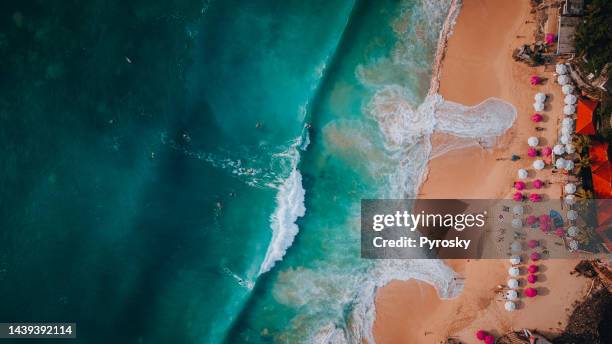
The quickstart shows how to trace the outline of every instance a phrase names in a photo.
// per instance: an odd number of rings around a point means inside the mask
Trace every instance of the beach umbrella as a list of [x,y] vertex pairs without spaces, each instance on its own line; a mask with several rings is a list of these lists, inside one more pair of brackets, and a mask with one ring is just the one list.
[[569,154],[573,154],[575,151],[576,150],[574,145],[570,143],[569,143],[565,145],[565,151]]
[[519,284],[519,281],[516,279],[509,279],[507,282],[507,286],[510,288],[515,289],[513,288],[518,288]]
[[573,205],[575,202],[575,196],[570,194],[570,195],[565,196],[565,203],[568,205]]
[[520,256],[512,256],[509,260],[512,265],[516,265],[520,264],[521,261]]
[[513,200],[518,202],[523,200],[523,194],[520,192],[515,192],[513,195]]
[[571,160],[566,160],[566,162],[565,167],[564,165],[565,170],[570,171],[574,169],[575,165],[575,163]]
[[519,169],[517,175],[518,173],[518,178],[520,179],[524,179],[528,178],[528,174],[527,170],[523,169]]
[[566,115],[573,115],[576,111],[576,107],[573,105],[565,105],[563,109],[563,114]]
[[520,219],[513,219],[512,222],[512,227],[517,228],[521,228],[522,226],[522,220]]
[[547,33],[545,36],[545,41],[547,45],[549,45],[553,44],[556,40],[556,34],[552,33]]
[[520,252],[522,250],[522,246],[520,242],[516,241],[514,241],[511,245],[511,251],[514,252]]
[[534,97],[535,101],[538,102],[544,103],[545,102],[547,97],[545,93],[539,92],[540,93],[536,93]]
[[544,214],[539,217],[539,221],[543,223],[550,223],[551,219],[549,215]]
[[520,205],[515,205],[513,208],[513,213],[516,215],[522,215],[524,212],[524,210],[522,206]]
[[567,213],[567,218],[572,221],[577,219],[578,217],[578,213],[574,210],[569,210]]
[[531,137],[529,137],[527,142],[530,147],[536,147],[538,145],[539,141],[539,139],[537,137],[533,136]]
[[568,135],[565,134],[560,137],[560,142],[565,145],[571,142],[571,137],[572,136]]
[[541,79],[536,75],[532,75],[530,78],[530,84],[533,85],[538,85],[541,81]]
[[536,202],[540,202],[542,198],[540,197],[542,196],[536,193],[531,193],[529,197],[530,201],[536,203]]
[[526,221],[528,225],[532,225],[536,223],[537,221],[537,220],[536,216],[532,215],[529,215],[526,220]]
[[538,261],[540,258],[540,254],[537,252],[532,252],[530,255],[530,259],[533,261]]
[[534,102],[533,107],[535,111],[543,111],[545,107],[544,103],[540,102]]
[[549,231],[550,227],[550,223],[548,222],[540,222],[539,226],[541,231],[545,233]]
[[564,188],[565,193],[568,194],[574,194],[576,191],[576,185],[572,183],[567,183]]
[[533,184],[534,188],[539,189],[543,187],[543,182],[539,179],[535,179],[537,180],[534,180]]
[[570,240],[568,244],[571,251],[574,251],[578,249],[578,242],[575,240]]
[[508,273],[510,276],[515,277],[520,275],[520,271],[518,267],[511,267],[510,269],[509,267]]
[[561,131],[560,131],[562,135],[569,135],[573,132],[572,127],[564,126],[562,126]]
[[539,270],[537,265],[533,264],[532,264],[528,266],[528,272],[531,273],[535,273],[539,271],[537,270]]
[[531,118],[533,122],[537,123],[542,121],[543,118],[541,114],[537,113],[534,113]]
[[536,240],[532,239],[533,240],[529,240],[527,246],[528,244],[528,247],[533,249],[534,248],[538,246],[539,244],[540,243]]
[[516,305],[515,303],[511,301],[507,301],[504,306],[507,311],[514,311],[516,309]]
[[572,127],[574,123],[574,121],[573,119],[569,117],[564,117],[562,121],[562,126],[565,126]]
[[547,146],[542,149],[542,155],[546,157],[551,155],[552,153],[553,152],[551,147]]
[[576,103],[577,99],[577,97],[576,96],[572,94],[567,94],[564,99],[564,103],[567,105],[572,105]]
[[521,181],[516,181],[514,184],[514,188],[517,190],[521,190],[525,189],[526,185],[525,182]]
[[569,84],[570,80],[570,78],[566,75],[560,75],[559,77],[558,75],[557,81],[560,85],[564,85]]
[[565,152],[565,146],[563,145],[558,144],[553,147],[553,150],[552,150],[555,155],[563,155]]
[[567,230],[567,232],[568,236],[572,237],[576,237],[579,233],[579,231],[578,227],[574,226],[570,226]]
[[506,299],[511,300],[516,300],[518,298],[518,294],[516,290],[508,290],[506,293]]
[[537,290],[533,288],[526,288],[524,292],[526,296],[531,298],[536,296],[537,294]]
[[527,278],[527,280],[530,284],[534,284],[537,280],[537,276],[533,274],[529,274]]
[[529,157],[533,157],[537,156],[537,150],[535,148],[531,147],[529,148],[528,149],[527,154]]
[[566,161],[566,160],[562,158],[557,158],[555,162],[555,166],[557,169],[561,169],[565,167]]
[[564,229],[560,227],[555,230],[555,235],[559,237],[563,237],[565,235],[565,231]]
[[534,169],[539,170],[540,170],[544,169],[545,165],[544,161],[540,159],[538,159],[534,161],[533,164]]
[[487,344],[495,344],[495,338],[491,335],[487,335],[485,338],[484,343]]
[[573,93],[574,89],[574,88],[571,84],[567,84],[562,86],[562,90],[563,94],[569,94]]
[[560,64],[556,64],[555,70],[557,74],[562,75],[566,74],[567,72],[567,66],[564,64],[558,63]]
[[476,333],[476,337],[477,339],[482,341],[483,340],[484,340],[487,335],[487,333],[483,330],[478,330]]

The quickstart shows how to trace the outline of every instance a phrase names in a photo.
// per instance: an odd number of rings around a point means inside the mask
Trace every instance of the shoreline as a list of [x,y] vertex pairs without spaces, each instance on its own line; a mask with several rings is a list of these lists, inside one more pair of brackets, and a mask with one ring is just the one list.
[[[562,95],[559,87],[551,81],[541,86],[531,86],[528,81],[530,75],[535,74],[550,78],[550,73],[544,71],[544,67],[530,67],[515,62],[511,56],[512,48],[529,41],[535,29],[528,1],[466,0],[460,2],[453,0],[439,43],[429,92],[439,92],[445,99],[469,106],[477,104],[492,96],[512,103],[519,114],[511,128],[499,139],[495,148],[491,150],[473,147],[454,150],[429,161],[420,189],[419,198],[510,198],[517,168],[524,167],[529,161],[496,160],[515,154],[523,155],[527,148],[527,137],[533,135],[534,129],[529,117],[533,110],[531,103],[535,92],[544,92],[551,95],[550,109],[544,112],[546,131],[537,134],[545,146],[556,141]],[[535,328],[552,333],[561,333],[574,302],[582,298],[587,280],[568,275],[577,260],[546,260],[546,281],[542,284],[549,294],[544,297],[522,301],[525,305],[515,312],[506,312],[492,290],[497,285],[506,283],[508,266],[505,260],[453,260],[445,261],[465,282],[463,290],[455,299],[440,299],[433,285],[418,280],[394,281],[379,289],[376,296],[376,319],[374,325],[374,336],[379,343],[437,343],[451,336],[468,343],[475,342],[473,335],[476,330],[483,328],[497,335],[522,327]],[[561,188],[553,184],[544,191],[544,196],[553,199],[561,196]],[[549,169],[546,177],[554,180]]]

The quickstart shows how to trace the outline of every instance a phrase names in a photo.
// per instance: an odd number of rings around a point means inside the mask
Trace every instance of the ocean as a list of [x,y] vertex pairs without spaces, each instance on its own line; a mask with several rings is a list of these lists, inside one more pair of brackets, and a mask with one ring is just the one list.
[[[434,148],[428,138],[436,127],[459,136],[462,145],[480,134],[469,122],[461,130],[434,116],[434,107],[444,108],[450,115],[472,111],[428,93],[440,31],[449,10],[450,0],[312,1],[104,1],[3,1],[0,9],[0,137],[0,228],[0,322],[77,322],[78,343],[332,343],[373,341],[371,328],[374,318],[374,292],[390,280],[416,278],[435,284],[441,297],[452,297],[460,291],[449,268],[437,261],[370,261],[359,258],[359,206],[361,198],[413,198],[425,174],[428,159],[449,149],[449,144]],[[508,126],[493,124],[479,131],[503,130]],[[508,121],[512,122],[511,109],[505,109]]]

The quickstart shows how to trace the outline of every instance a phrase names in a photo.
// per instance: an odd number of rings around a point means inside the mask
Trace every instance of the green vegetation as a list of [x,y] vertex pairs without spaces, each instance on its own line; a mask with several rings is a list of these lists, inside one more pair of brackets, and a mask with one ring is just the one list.
[[587,2],[584,20],[577,29],[576,34],[576,47],[579,56],[586,57],[587,61],[584,66],[585,71],[598,75],[606,64],[612,60],[612,27],[610,24],[612,16],[612,1],[606,0],[591,0]]

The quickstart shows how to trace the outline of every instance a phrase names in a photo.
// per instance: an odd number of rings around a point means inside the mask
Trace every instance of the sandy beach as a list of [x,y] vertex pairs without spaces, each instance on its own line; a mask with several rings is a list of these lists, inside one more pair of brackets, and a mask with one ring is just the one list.
[[[428,176],[420,191],[420,198],[511,198],[517,169],[530,167],[532,160],[526,159],[527,137],[538,135],[542,147],[556,142],[562,105],[560,87],[552,82],[552,72],[541,67],[533,68],[512,60],[512,50],[522,44],[533,41],[534,20],[528,0],[464,0],[452,34],[449,38],[440,73],[439,92],[445,99],[467,105],[475,105],[490,97],[500,98],[513,104],[519,113],[512,129],[499,139],[497,147],[491,151],[478,147],[453,151],[431,161]],[[574,302],[585,295],[589,285],[586,279],[570,275],[578,260],[551,260],[542,261],[543,278],[537,288],[543,296],[520,301],[518,311],[505,312],[502,301],[494,293],[495,286],[506,283],[508,264],[506,260],[454,260],[446,262],[466,280],[463,292],[456,299],[440,300],[432,286],[419,281],[393,282],[378,291],[376,301],[376,317],[374,333],[378,343],[437,343],[449,337],[455,337],[465,343],[478,343],[473,334],[479,329],[484,329],[497,336],[514,329],[535,328],[544,333],[558,333],[563,329]],[[533,97],[536,92],[543,92],[550,96],[549,106],[544,110],[543,132],[537,132],[531,120]],[[538,172],[538,177],[553,182],[542,192],[545,199],[559,199],[562,185],[549,169]],[[528,78],[534,74],[549,79],[541,85],[531,86]],[[508,158],[513,154],[519,154],[524,158],[514,162]],[[554,27],[552,11],[546,27]]]

